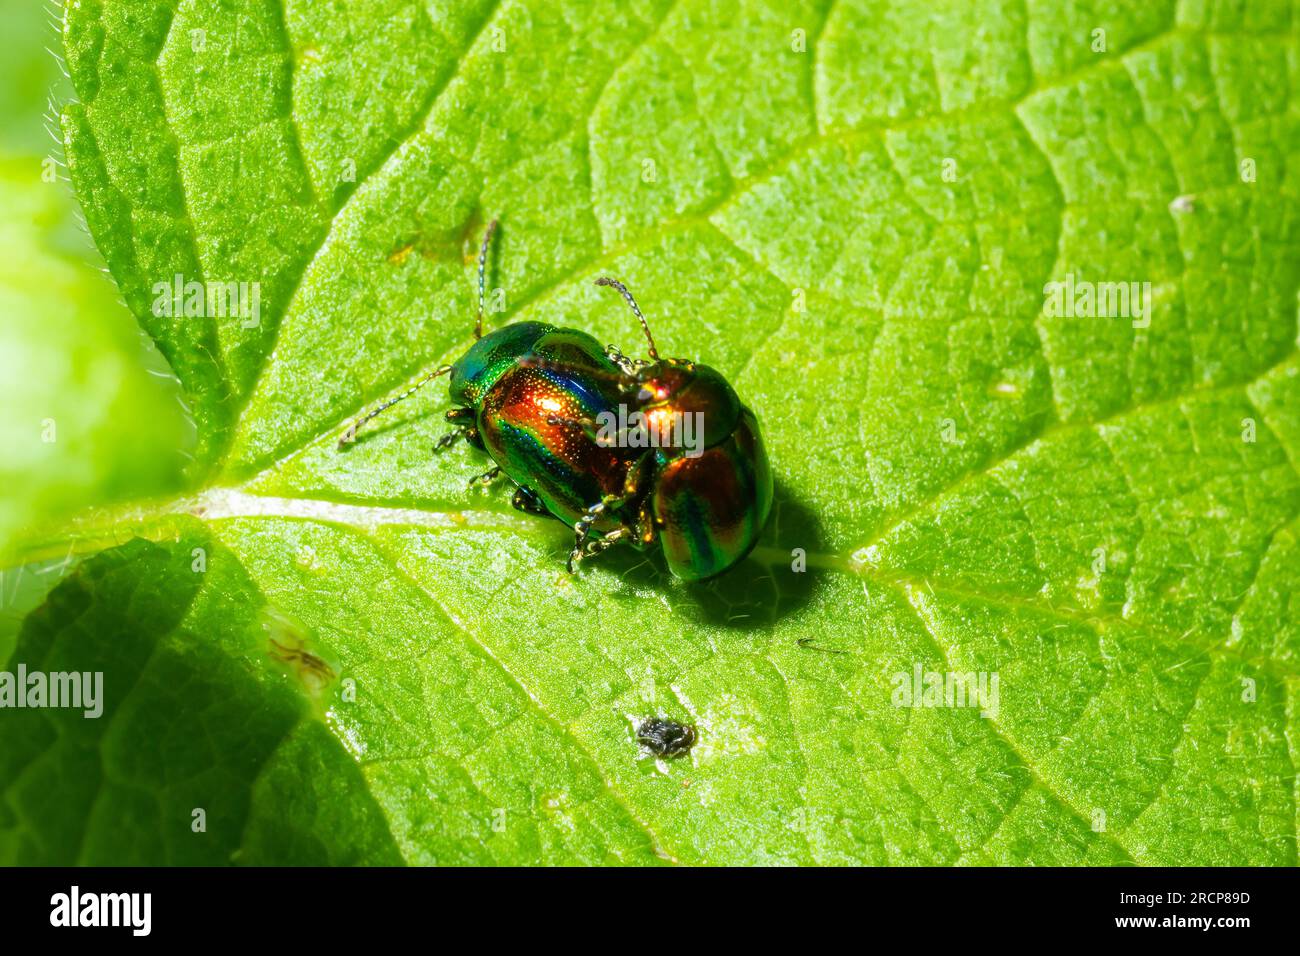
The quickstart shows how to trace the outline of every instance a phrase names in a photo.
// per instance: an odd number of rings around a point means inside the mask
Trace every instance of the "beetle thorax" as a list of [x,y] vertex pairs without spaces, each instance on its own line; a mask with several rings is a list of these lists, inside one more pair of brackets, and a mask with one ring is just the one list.
[[703,447],[711,447],[726,439],[734,430],[741,414],[741,404],[733,388],[720,373],[710,367],[678,359],[668,359],[646,366],[638,376],[637,405],[646,418],[660,427],[666,427],[666,422],[658,421],[673,416],[692,416],[696,425],[696,434],[703,435]]

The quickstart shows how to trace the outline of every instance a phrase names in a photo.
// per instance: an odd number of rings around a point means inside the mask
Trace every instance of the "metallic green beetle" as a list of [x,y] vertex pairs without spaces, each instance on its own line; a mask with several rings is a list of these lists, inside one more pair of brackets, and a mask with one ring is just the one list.
[[660,358],[647,322],[629,290],[616,279],[601,277],[595,284],[617,289],[637,317],[647,337],[649,361],[628,358],[612,345],[604,348],[589,334],[536,322],[519,322],[482,334],[486,258],[497,222],[488,225],[478,257],[479,308],[472,347],[453,365],[441,366],[403,392],[357,419],[340,438],[340,447],[353,440],[359,427],[438,376],[450,374],[449,393],[454,406],[445,416],[457,428],[437,443],[444,448],[460,437],[492,457],[495,466],[470,482],[489,482],[504,473],[517,487],[512,504],[525,512],[556,517],[575,530],[575,542],[567,563],[570,573],[584,559],[625,541],[642,550],[658,544],[672,573],[688,582],[712,577],[738,564],[755,545],[769,515],[773,496],[773,477],[757,420],[719,371],[687,360]]

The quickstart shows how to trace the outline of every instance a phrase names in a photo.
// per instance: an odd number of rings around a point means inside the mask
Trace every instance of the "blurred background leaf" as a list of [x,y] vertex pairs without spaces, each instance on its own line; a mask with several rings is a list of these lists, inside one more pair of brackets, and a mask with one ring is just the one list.
[[175,488],[179,482],[188,428],[173,377],[123,304],[77,217],[77,207],[46,117],[71,90],[51,49],[60,45],[51,6],[30,0],[6,0],[0,8],[0,32],[6,39],[6,54],[0,61],[0,268],[0,446],[6,450],[0,458],[0,553],[23,528],[50,523],[80,508],[128,497],[146,497]]

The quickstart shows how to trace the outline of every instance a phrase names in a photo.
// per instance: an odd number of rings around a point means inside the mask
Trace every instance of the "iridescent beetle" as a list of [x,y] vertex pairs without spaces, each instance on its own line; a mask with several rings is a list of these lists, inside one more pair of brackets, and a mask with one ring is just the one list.
[[595,283],[618,290],[639,320],[648,341],[649,361],[628,358],[612,345],[603,349],[590,334],[537,322],[518,322],[483,335],[486,258],[497,222],[487,227],[478,256],[478,315],[474,330],[475,342],[457,362],[437,368],[400,395],[382,403],[352,423],[339,441],[340,448],[352,440],[361,426],[437,377],[450,373],[449,394],[456,407],[445,414],[456,429],[437,443],[440,449],[460,438],[491,456],[495,466],[469,483],[489,483],[503,472],[517,487],[512,504],[521,511],[558,518],[575,530],[575,543],[566,565],[572,574],[578,562],[624,541],[644,550],[658,541],[671,572],[687,581],[709,578],[739,563],[754,546],[770,512],[774,480],[755,417],[719,372],[688,360],[660,358],[647,322],[629,290],[616,279],[601,277]]

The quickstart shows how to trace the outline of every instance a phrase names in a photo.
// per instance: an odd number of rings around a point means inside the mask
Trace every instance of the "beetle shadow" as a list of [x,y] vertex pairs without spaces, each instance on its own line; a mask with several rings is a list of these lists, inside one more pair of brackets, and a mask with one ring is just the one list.
[[740,563],[717,577],[699,582],[682,582],[671,575],[659,551],[642,553],[614,548],[602,560],[631,586],[675,591],[688,597],[681,610],[695,612],[706,624],[748,631],[774,624],[805,607],[814,596],[826,571],[806,563],[806,556],[824,551],[824,535],[818,515],[778,480],[775,491],[773,509],[766,528],[753,552]]

